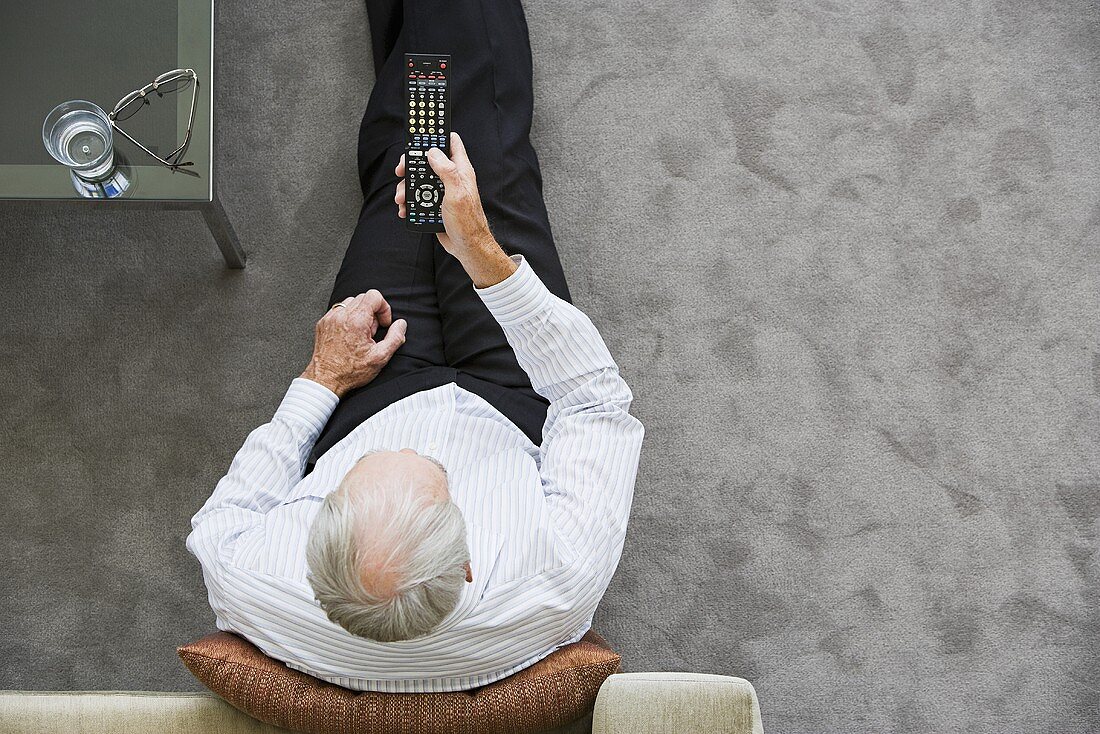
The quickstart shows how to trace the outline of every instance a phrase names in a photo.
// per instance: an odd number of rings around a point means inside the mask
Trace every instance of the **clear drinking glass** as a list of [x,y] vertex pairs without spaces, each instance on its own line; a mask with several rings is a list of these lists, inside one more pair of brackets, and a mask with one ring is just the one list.
[[71,169],[74,174],[85,180],[96,181],[108,176],[114,168],[113,141],[112,129],[106,113],[94,103],[82,100],[72,100],[56,106],[47,116],[44,122],[42,134],[44,144],[51,156]]

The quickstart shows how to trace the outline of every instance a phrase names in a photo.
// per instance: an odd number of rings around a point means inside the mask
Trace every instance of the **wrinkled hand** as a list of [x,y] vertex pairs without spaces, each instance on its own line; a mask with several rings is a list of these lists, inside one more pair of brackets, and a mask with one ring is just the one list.
[[[379,291],[373,289],[335,304],[316,324],[313,357],[301,377],[312,380],[328,388],[342,398],[348,391],[372,381],[406,339],[407,322],[403,319],[393,321],[390,307]],[[384,339],[377,343],[373,338],[380,325],[389,329]]]
[[[444,184],[444,196],[441,208],[445,232],[437,235],[441,244],[449,253],[461,259],[481,248],[496,246],[496,242],[491,233],[478,192],[475,174],[461,139],[457,133],[452,132],[450,138],[451,159],[447,157],[440,149],[432,147],[427,154],[429,165]],[[401,179],[397,186],[395,198],[400,218],[406,216],[405,158],[403,154],[394,172]]]

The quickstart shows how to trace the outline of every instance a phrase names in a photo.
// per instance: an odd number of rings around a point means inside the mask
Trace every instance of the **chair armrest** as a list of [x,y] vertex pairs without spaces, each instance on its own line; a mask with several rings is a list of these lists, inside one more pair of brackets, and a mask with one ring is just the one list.
[[212,694],[127,691],[24,691],[0,690],[0,734],[104,734],[146,734],[151,731],[166,734],[280,734],[288,731],[253,719]]
[[753,686],[747,680],[728,676],[694,673],[639,672],[614,674],[607,679],[600,688],[594,708],[592,734],[680,734],[684,732],[727,732],[731,734],[764,734],[758,700]]

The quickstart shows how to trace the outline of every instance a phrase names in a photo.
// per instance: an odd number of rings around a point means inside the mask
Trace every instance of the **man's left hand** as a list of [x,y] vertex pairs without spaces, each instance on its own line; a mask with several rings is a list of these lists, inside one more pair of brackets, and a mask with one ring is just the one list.
[[[393,321],[390,307],[379,291],[372,289],[334,305],[317,323],[315,329],[315,344],[312,359],[301,377],[315,381],[329,389],[341,398],[350,390],[367,384],[376,376],[405,341],[407,324],[403,318]],[[388,332],[383,340],[376,342],[373,338],[379,326],[388,327]]]

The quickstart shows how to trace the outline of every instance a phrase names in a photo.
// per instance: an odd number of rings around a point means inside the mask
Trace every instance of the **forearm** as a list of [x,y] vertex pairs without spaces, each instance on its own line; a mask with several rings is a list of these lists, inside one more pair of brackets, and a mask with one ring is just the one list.
[[476,288],[484,288],[499,283],[516,271],[517,265],[503,250],[493,237],[489,236],[461,251],[457,256],[460,262]]
[[337,404],[338,398],[322,386],[303,380],[294,380],[271,420],[251,432],[235,456],[228,471],[196,518],[200,519],[204,512],[228,506],[238,507],[262,514],[281,502],[285,495],[302,476],[306,458],[316,439]]
[[[569,394],[602,374],[617,377],[617,366],[598,331],[589,318],[576,307],[552,294],[522,256],[516,255],[509,259],[516,266],[508,277],[498,283],[475,290],[502,328],[520,366],[528,375],[535,390],[552,402],[564,400],[571,405]],[[603,398],[615,402],[623,392],[618,384],[622,379],[611,381],[605,378],[596,382],[602,388],[616,387]]]

